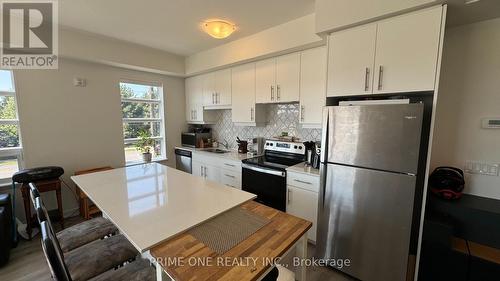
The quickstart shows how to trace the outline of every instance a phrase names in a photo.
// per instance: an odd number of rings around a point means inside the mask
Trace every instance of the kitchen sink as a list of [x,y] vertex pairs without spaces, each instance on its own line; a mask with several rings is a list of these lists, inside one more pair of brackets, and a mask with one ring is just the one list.
[[225,153],[229,153],[230,151],[217,148],[208,148],[210,149],[205,149],[204,151],[208,152],[221,154]]

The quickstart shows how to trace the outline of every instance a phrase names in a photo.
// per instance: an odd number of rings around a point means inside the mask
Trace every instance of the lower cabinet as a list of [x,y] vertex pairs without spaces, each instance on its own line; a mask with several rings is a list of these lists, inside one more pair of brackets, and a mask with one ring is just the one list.
[[319,181],[319,177],[305,175],[287,172],[287,205],[286,212],[290,214],[312,222],[313,224],[311,228],[308,232],[308,239],[315,243],[316,241],[317,219],[318,201]]
[[199,155],[195,153],[193,154],[192,169],[192,174],[203,178],[209,180],[220,183],[233,188],[241,189],[241,162],[229,160],[218,157],[212,157],[205,155]]

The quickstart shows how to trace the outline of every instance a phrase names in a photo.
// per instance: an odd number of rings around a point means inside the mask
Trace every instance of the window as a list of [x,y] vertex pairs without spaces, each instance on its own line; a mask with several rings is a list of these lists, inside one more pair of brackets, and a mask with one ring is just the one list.
[[164,125],[163,102],[163,90],[161,86],[155,85],[141,84],[125,82],[121,82],[120,87],[123,122],[123,130],[125,149],[125,156],[127,164],[142,162],[142,153],[136,148],[136,144],[140,139],[141,134],[149,136],[153,140],[153,144],[150,150],[153,155],[153,159],[160,159],[165,158],[165,142]]
[[0,184],[10,183],[12,174],[19,170],[20,166],[22,149],[19,131],[19,123],[17,109],[16,97],[12,71],[4,70],[0,70]]

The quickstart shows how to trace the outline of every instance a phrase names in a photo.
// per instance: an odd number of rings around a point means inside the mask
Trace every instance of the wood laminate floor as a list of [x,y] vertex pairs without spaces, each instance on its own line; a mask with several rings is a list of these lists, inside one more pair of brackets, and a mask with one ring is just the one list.
[[[51,279],[49,270],[40,243],[40,236],[39,234],[30,241],[24,240],[20,241],[17,247],[11,250],[11,256],[9,262],[4,266],[0,268],[0,280],[13,281],[50,281]],[[308,281],[352,281],[353,279],[341,273],[329,268],[319,267],[308,267]],[[66,225],[71,226],[83,220],[77,216],[66,220]],[[314,253],[314,245],[309,244],[308,252],[311,257]],[[56,228],[60,226],[56,223],[55,223]]]

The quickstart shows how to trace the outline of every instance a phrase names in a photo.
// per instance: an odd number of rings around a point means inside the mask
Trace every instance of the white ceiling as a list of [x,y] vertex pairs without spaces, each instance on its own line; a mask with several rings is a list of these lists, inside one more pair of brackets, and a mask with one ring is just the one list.
[[[268,28],[314,12],[314,0],[149,0],[145,1],[133,0],[65,0],[59,2],[59,21],[61,25],[67,27],[140,44],[185,56],[223,44],[233,40],[253,34]],[[220,18],[233,22],[238,26],[238,30],[231,36],[225,39],[215,39],[204,33],[200,27],[201,22],[213,18]]]
[[468,4],[465,4],[465,0],[447,0],[448,5],[447,22],[447,26],[454,26],[467,24],[500,17],[500,0],[482,0]]

